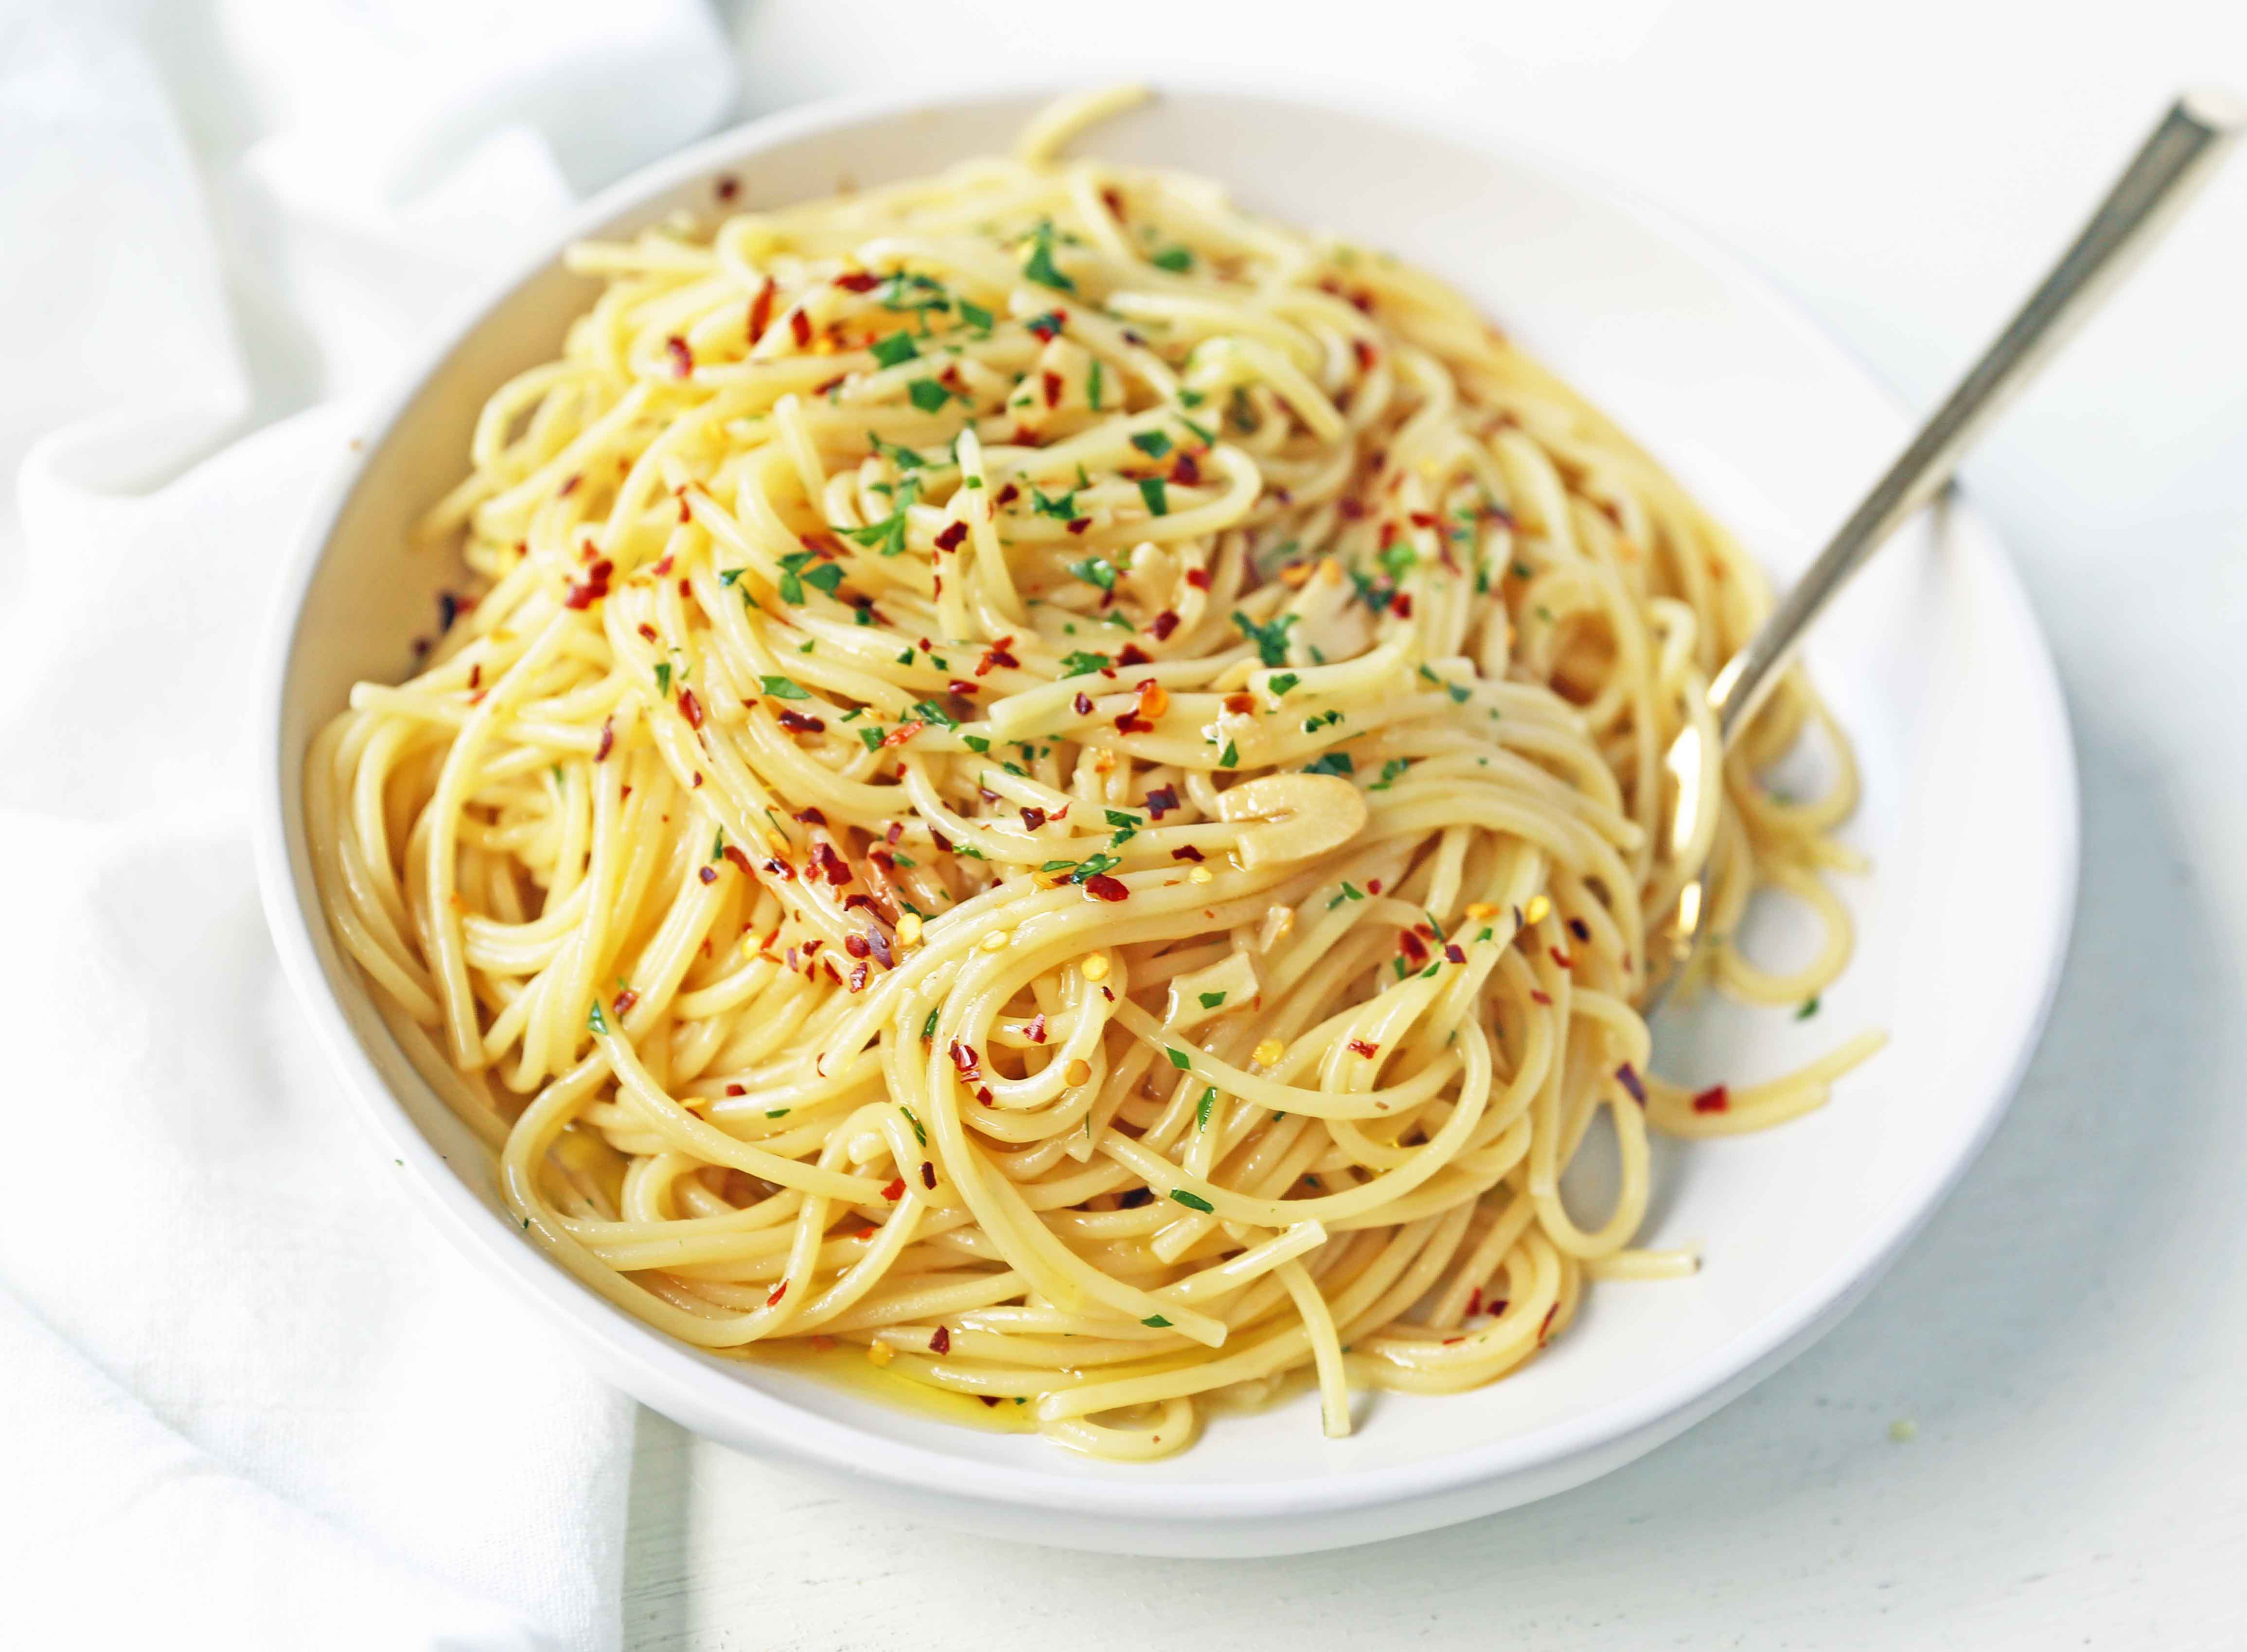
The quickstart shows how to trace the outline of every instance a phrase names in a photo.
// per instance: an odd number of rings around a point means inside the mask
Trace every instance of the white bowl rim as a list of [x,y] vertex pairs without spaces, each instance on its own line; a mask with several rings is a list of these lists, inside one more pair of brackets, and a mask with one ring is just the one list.
[[[652,163],[591,197],[527,255],[479,287],[424,344],[359,427],[365,433],[318,495],[291,552],[265,627],[252,715],[256,769],[252,831],[262,900],[284,971],[335,1069],[447,1238],[488,1271],[507,1277],[555,1321],[589,1344],[604,1372],[646,1403],[673,1416],[722,1416],[774,1455],[937,1498],[1121,1520],[1230,1521],[1335,1514],[1416,1500],[1551,1466],[1653,1429],[1804,1347],[1894,1260],[1979,1155],[2017,1090],[2052,1008],[2073,927],[2080,858],[2080,794],[2065,703],[2047,645],[2000,540],[1962,499],[1950,509],[1980,530],[2000,599],[2023,615],[2044,716],[2032,734],[2051,745],[2060,840],[2049,906],[2059,915],[2033,1008],[2007,1035],[2013,1051],[2003,1080],[1973,1100],[1979,1116],[1950,1157],[1933,1161],[1817,1279],[1704,1357],[1663,1374],[1636,1392],[1577,1416],[1405,1464],[1266,1480],[1198,1482],[1041,1472],[960,1457],[857,1429],[771,1395],[602,1300],[510,1232],[418,1130],[351,1030],[320,960],[313,930],[325,919],[300,898],[288,838],[283,690],[305,601],[345,502],[425,382],[507,296],[555,261],[563,248],[640,203],[792,140],[870,122],[1079,89],[1043,74],[834,98],[741,123]],[[1909,408],[1761,272],[1705,234],[1604,178],[1518,140],[1416,109],[1404,114],[1371,92],[1233,72],[1211,75],[1165,67],[1150,77],[1158,92],[1233,94],[1380,123],[1415,137],[1481,152],[1604,201],[1765,303],[1771,315],[1875,386],[1901,419]]]

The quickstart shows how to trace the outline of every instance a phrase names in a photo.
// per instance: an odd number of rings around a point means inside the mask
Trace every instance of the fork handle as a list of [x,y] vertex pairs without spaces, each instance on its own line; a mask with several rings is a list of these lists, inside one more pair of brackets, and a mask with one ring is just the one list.
[[1838,591],[1904,521],[1948,484],[1961,455],[2157,238],[2227,151],[2247,120],[2247,106],[2221,91],[2203,89],[2184,92],[2169,108],[2063,256],[1842,526],[1764,625],[1711,682],[1710,698],[1726,740],[1755,713],[1802,637]]

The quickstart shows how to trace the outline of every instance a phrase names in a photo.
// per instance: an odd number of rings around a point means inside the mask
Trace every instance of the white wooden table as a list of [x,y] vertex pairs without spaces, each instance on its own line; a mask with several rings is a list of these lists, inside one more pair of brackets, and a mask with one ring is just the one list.
[[[2247,161],[2241,161],[1970,468],[1970,484],[2010,538],[2059,659],[2075,720],[2086,812],[2078,935],[2050,1032],[2000,1136],[1897,1270],[1838,1332],[1750,1396],[1639,1464],[1565,1497],[1420,1539],[1301,1560],[1214,1564],[1093,1557],[1015,1546],[919,1526],[643,1420],[628,1540],[625,1643],[639,1652],[975,1647],[1447,1648],[2170,1649],[2247,1644]],[[1107,79],[1123,58],[1395,86],[1401,113],[1427,106],[1624,181],[1760,261],[1902,391],[1924,403],[2009,308],[2181,78],[2247,83],[2247,10],[2234,0],[2135,0],[2127,7],[1964,0],[1811,7],[1793,0],[1609,0],[1580,8],[1500,3],[1260,4],[1009,5],[1002,0],[747,0],[736,19],[754,113],[830,93],[996,69]]]

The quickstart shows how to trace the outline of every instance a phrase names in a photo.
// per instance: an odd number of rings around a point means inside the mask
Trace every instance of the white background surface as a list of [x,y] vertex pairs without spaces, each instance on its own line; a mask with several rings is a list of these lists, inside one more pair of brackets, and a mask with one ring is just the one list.
[[[1309,1652],[1328,1647],[2188,1648],[2247,1642],[2247,1229],[2237,1193],[2247,1163],[2242,975],[2247,959],[2247,159],[2241,161],[1968,468],[1969,484],[2008,536],[2059,656],[2075,722],[2086,795],[2085,867],[2076,941],[2051,1029],[2006,1126],[1932,1226],[1864,1307],[1815,1350],[1742,1402],[1644,1461],[1574,1493],[1434,1536],[1323,1556],[1220,1565],[1061,1554],[919,1527],[642,1419],[627,1540],[625,1644],[639,1649],[1199,1646]],[[1041,67],[1092,79],[1164,63],[1393,87],[1401,115],[1424,109],[1568,160],[1683,214],[1775,273],[1805,305],[1916,403],[1930,402],[2054,252],[2179,80],[2247,81],[2247,10],[2231,0],[1906,0],[1847,8],[1782,0],[1611,0],[1603,3],[1002,3],[1001,0],[747,0],[730,12],[750,115],[832,93]],[[1952,944],[2001,952],[2006,936],[1958,934]]]

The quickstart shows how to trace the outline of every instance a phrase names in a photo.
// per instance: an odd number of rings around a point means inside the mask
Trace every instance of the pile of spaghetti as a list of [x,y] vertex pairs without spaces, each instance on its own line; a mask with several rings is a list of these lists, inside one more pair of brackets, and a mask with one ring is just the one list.
[[[1188,1444],[1207,1402],[1254,1401],[1315,1376],[1330,1433],[1349,1429],[1350,1387],[1446,1392],[1503,1376],[1567,1328],[1588,1277],[1687,1272],[1693,1259],[1629,1248],[1648,1201],[1648,1128],[1694,1135],[1759,1126],[1815,1106],[1863,1042],[1771,1085],[1686,1095],[1648,1074],[1645,932],[1680,881],[1661,851],[1665,747],[1766,606],[1754,567],[1643,454],[1435,282],[1388,259],[1256,222],[1199,179],[1056,158],[1063,140],[1116,100],[1083,99],[1042,119],[1017,154],[891,188],[576,249],[572,265],[604,283],[557,359],[502,387],[482,414],[469,475],[428,521],[477,577],[424,669],[402,686],[361,685],[311,754],[310,825],[331,922],[401,1032],[497,1150],[505,1196],[535,1239],[586,1284],[674,1336],[711,1350],[806,1342],[963,1396],[1080,1451],[1144,1459]],[[1722,987],[1772,1004],[1809,998],[1847,959],[1847,916],[1820,881],[1854,783],[1793,803],[1754,779],[1820,710],[1793,684],[1736,751],[1712,846],[1719,935],[1761,884],[1807,901],[1827,939],[1805,971],[1772,978],[1721,942],[1704,959]],[[1618,1148],[1619,1193],[1596,1221],[1567,1209],[1559,1178],[1602,1112]]]

